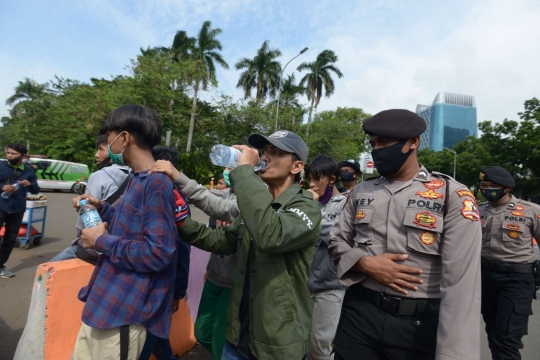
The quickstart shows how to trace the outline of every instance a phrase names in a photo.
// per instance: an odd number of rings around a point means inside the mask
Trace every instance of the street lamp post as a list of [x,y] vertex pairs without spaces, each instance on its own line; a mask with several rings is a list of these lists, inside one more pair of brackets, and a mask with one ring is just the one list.
[[446,147],[443,148],[445,149],[453,153],[454,153],[454,164],[453,177],[455,180],[456,176],[456,165],[457,153],[454,151]]
[[280,77],[278,92],[278,98],[276,114],[275,129],[276,132],[278,129],[278,122],[279,108],[281,91],[282,83],[282,77],[285,69],[290,62],[308,50],[308,47],[306,47],[300,51],[300,53],[287,62],[287,63],[281,72]]

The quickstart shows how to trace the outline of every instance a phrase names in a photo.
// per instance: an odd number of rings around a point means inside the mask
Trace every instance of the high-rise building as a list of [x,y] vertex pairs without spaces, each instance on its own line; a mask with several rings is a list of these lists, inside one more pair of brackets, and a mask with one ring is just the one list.
[[431,106],[427,105],[417,105],[416,113],[426,121],[427,125],[426,131],[421,135],[420,144],[420,149],[428,148],[437,151],[441,151],[445,147],[451,149],[455,144],[469,136],[477,137],[478,133],[476,106],[474,96],[443,92],[439,92],[435,98]]

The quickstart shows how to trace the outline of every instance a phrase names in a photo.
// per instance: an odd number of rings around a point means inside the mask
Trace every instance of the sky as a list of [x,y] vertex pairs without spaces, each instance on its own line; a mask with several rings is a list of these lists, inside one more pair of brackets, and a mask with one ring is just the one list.
[[352,1],[300,0],[296,1],[200,0],[149,0],[145,1],[111,0],[0,0],[0,117],[9,115],[5,101],[13,92],[19,81],[29,77],[40,83],[48,82],[56,76],[88,82],[90,78],[105,78],[128,73],[127,66],[140,52],[140,47],[170,46],[177,30],[186,30],[190,36],[195,36],[205,20],[222,29],[223,56],[230,66],[229,71],[218,67],[219,86],[202,96],[209,101],[223,93],[239,98],[244,95],[236,86],[240,74],[233,66],[241,57],[253,57],[265,39],[283,52],[280,61],[284,64],[306,46],[310,49],[293,61],[284,72],[292,74],[302,61],[312,62],[322,50],[332,49],[338,56],[337,66],[345,76],[336,80],[336,94],[321,100],[318,111],[334,109],[338,107],[359,107],[372,114],[391,108],[402,108],[414,111],[417,104],[431,104],[437,93],[443,91],[475,96],[479,121],[517,119],[517,113],[523,110],[524,101],[540,95],[540,0],[416,1]]

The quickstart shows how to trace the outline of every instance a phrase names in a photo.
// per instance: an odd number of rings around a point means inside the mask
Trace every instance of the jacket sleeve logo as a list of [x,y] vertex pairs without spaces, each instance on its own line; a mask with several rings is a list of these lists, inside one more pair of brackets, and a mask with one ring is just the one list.
[[417,213],[415,217],[414,223],[419,226],[427,227],[432,229],[437,227],[436,226],[436,218],[430,213],[426,211],[426,212]]
[[472,221],[478,221],[481,219],[480,218],[477,207],[474,201],[469,199],[465,199],[463,202],[463,207],[461,211],[463,216],[468,219]]
[[429,182],[424,184],[425,187],[433,190],[442,188],[445,184],[445,182],[439,179],[434,179]]
[[357,214],[356,212],[356,217],[359,221],[360,220],[366,217],[366,215],[364,211],[360,210],[358,210]]
[[428,199],[443,199],[445,195],[437,193],[432,189],[428,189],[430,190],[423,192],[419,192],[421,191],[416,192],[416,195]]
[[435,234],[431,232],[427,231],[421,233],[420,238],[421,242],[426,245],[430,245],[434,243],[435,239]]

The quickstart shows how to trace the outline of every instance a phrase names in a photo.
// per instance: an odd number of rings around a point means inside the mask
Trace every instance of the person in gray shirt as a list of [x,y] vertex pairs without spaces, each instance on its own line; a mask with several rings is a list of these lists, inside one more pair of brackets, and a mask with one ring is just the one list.
[[[207,267],[206,279],[200,303],[194,330],[197,341],[205,348],[213,354],[213,358],[219,360],[226,340],[227,316],[230,294],[237,265],[237,254],[225,255],[211,254]],[[161,160],[156,162],[150,172],[163,172],[173,179],[184,195],[190,202],[211,217],[217,219],[217,227],[229,225],[239,214],[239,209],[236,200],[236,196],[231,190],[223,192],[222,197],[217,196],[205,187],[181,173],[170,163],[170,162]],[[230,169],[226,168],[222,178],[228,187],[230,185],[228,176]]]
[[[96,163],[98,166],[99,170],[91,174],[87,182],[85,193],[102,200],[108,200],[122,186],[130,171],[129,167],[125,166],[112,165],[108,157],[107,144],[107,134],[97,136],[97,150],[95,154]],[[81,243],[80,235],[81,231],[84,227],[82,220],[78,217],[77,226],[77,235],[76,239],[72,241],[71,245],[52,258],[49,262],[61,261],[76,258],[77,256],[77,243]],[[85,250],[92,257],[97,257],[95,250]]]
[[316,244],[310,271],[310,277],[308,286],[313,302],[313,313],[310,346],[308,356],[309,360],[333,360],[333,341],[338,324],[346,287],[339,282],[334,262],[329,258],[328,247],[330,240],[330,232],[341,213],[347,200],[348,190],[342,194],[335,185],[340,175],[340,168],[334,159],[326,156],[318,156],[306,167],[306,174],[310,189],[314,197],[318,202],[322,217],[320,233],[320,238]]

